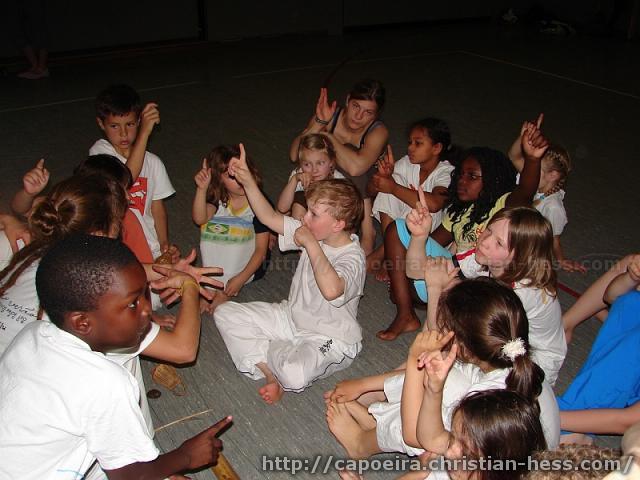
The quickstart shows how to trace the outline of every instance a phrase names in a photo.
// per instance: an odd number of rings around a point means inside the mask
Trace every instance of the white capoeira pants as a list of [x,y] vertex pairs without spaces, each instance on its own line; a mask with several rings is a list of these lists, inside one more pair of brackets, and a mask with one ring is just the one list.
[[300,392],[309,386],[314,380],[326,377],[349,366],[361,349],[361,343],[347,344],[340,340],[309,331],[297,329],[290,315],[287,300],[280,303],[254,302],[245,303],[227,302],[217,307],[214,313],[214,319],[234,363],[240,372],[255,380],[265,377],[255,365],[265,362],[285,391]]

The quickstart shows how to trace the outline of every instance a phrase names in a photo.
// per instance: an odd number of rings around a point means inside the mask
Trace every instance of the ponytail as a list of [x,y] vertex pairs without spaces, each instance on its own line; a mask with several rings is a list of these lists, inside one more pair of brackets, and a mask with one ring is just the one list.
[[513,361],[513,366],[506,380],[506,385],[507,389],[518,393],[531,402],[533,405],[537,405],[537,399],[542,391],[542,385],[545,375],[542,369],[531,360],[529,349],[525,354],[517,357]]

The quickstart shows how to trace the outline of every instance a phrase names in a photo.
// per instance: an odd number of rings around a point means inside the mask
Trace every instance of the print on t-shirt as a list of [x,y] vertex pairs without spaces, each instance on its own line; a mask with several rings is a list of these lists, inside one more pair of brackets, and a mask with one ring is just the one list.
[[145,206],[148,189],[147,186],[147,177],[138,177],[136,181],[132,186],[129,191],[130,203],[129,205],[130,209],[139,211],[140,215],[144,215],[145,211]]
[[254,240],[255,234],[252,222],[240,217],[228,217],[214,217],[202,226],[201,236],[201,240],[209,242],[213,242],[218,244],[241,243],[249,242]]

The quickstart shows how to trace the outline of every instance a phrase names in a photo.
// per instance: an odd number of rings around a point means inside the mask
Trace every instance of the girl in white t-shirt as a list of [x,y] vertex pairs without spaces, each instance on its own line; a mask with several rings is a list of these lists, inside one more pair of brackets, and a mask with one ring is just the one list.
[[351,458],[363,458],[382,452],[400,452],[415,456],[424,453],[417,431],[421,400],[424,395],[423,374],[417,362],[421,354],[441,351],[453,343],[449,360],[458,359],[447,379],[439,411],[442,424],[450,429],[454,409],[458,402],[473,392],[495,389],[506,389],[520,394],[531,404],[538,404],[543,431],[549,445],[556,446],[560,435],[558,407],[551,387],[543,381],[544,373],[531,359],[531,348],[528,341],[528,323],[522,304],[512,290],[493,280],[482,278],[463,282],[453,287],[438,301],[443,288],[452,278],[444,259],[428,259],[430,304],[427,313],[430,323],[436,323],[438,329],[419,334],[410,350],[405,371],[398,370],[381,375],[339,383],[333,391],[327,392],[327,419],[330,430],[346,450]]
[[[555,144],[551,144],[542,158],[539,186],[533,200],[533,205],[551,224],[553,231],[553,254],[558,265],[563,271],[586,273],[586,268],[581,264],[564,256],[560,238],[568,221],[567,214],[563,202],[565,194],[564,188],[569,174],[572,168],[571,161],[568,151],[562,146]],[[524,163],[519,136],[509,150],[509,157],[518,171],[522,171]],[[522,127],[523,132],[531,122],[525,122]],[[542,120],[542,113],[537,120],[539,124]]]
[[[562,322],[562,314],[556,291],[556,274],[552,267],[552,232],[550,223],[536,209],[525,207],[516,207],[501,210],[493,216],[480,236],[474,249],[459,253],[447,261],[451,268],[458,266],[462,277],[491,276],[512,287],[523,304],[529,320],[529,336],[533,349],[533,359],[544,371],[549,384],[554,385],[567,352],[566,342]],[[407,274],[410,278],[421,279],[424,275],[425,250],[424,243],[429,228],[428,211],[423,207],[412,211],[407,218],[407,225],[412,234],[407,256]],[[419,296],[426,298],[424,286],[419,279],[415,284]]]
[[[239,157],[240,153],[237,146],[221,145],[212,150],[210,154],[204,159],[201,170],[195,175],[196,191],[193,202],[192,211],[192,219],[201,228],[200,247],[203,266],[222,266],[223,274],[218,278],[224,285],[224,290],[216,290],[213,301],[201,299],[201,311],[212,313],[218,305],[237,295],[245,284],[263,276],[268,253],[270,231],[255,216],[249,204],[243,187],[228,172],[229,161],[234,157]],[[254,165],[248,160],[249,167],[255,178],[260,179],[259,173]]]
[[306,200],[304,192],[311,183],[327,179],[345,177],[336,168],[336,155],[333,145],[326,136],[319,134],[307,134],[300,139],[297,158],[298,167],[291,172],[288,182],[278,198],[277,209],[281,214],[289,214],[300,221],[307,211]]
[[[416,189],[424,190],[426,200],[433,217],[432,229],[437,228],[441,222],[442,209],[448,198],[448,188],[451,181],[451,174],[455,167],[445,159],[451,152],[451,135],[447,122],[436,118],[425,118],[412,124],[409,129],[407,155],[395,162],[390,146],[387,146],[387,156],[378,162],[378,170],[369,183],[370,193],[376,197],[373,206],[373,215],[381,224],[383,234],[386,229],[394,220],[405,217],[415,205],[418,198]],[[389,277],[381,262],[384,257],[384,245],[380,245],[367,259],[369,270],[375,272],[377,279],[387,281]]]

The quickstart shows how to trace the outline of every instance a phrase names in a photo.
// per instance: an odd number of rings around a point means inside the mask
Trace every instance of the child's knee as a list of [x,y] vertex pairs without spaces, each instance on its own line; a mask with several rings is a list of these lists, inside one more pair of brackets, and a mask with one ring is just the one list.
[[286,390],[290,391],[299,392],[303,390],[309,385],[305,373],[304,365],[297,363],[285,363],[287,364],[280,365],[279,368],[274,368],[274,373],[282,387]]

